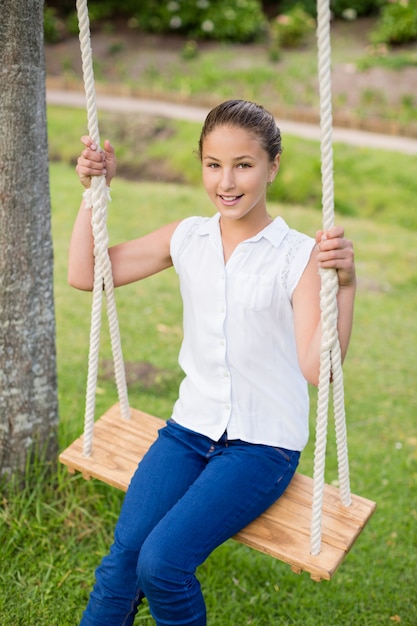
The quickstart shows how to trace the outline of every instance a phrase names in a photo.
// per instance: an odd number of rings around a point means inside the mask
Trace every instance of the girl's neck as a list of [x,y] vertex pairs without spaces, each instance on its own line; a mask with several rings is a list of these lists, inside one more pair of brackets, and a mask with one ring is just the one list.
[[233,240],[242,241],[254,236],[261,231],[271,223],[272,223],[272,218],[267,212],[256,220],[250,219],[245,219],[231,220],[225,219],[221,215],[219,222],[222,236]]
[[263,218],[254,222],[251,220],[228,220],[221,217],[219,223],[224,255],[225,262],[226,264],[228,260],[237,246],[244,241],[256,235],[270,224],[272,223],[272,219],[266,212]]

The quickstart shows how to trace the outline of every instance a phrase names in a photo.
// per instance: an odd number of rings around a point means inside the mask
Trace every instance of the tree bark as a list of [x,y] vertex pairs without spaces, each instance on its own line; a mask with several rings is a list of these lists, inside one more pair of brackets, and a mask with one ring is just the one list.
[[57,451],[57,432],[58,414],[53,286],[53,253],[51,232],[45,86],[45,67],[43,37],[43,0],[1,0],[0,5],[0,297],[0,474],[8,476],[22,473],[35,451],[48,459],[54,458]]

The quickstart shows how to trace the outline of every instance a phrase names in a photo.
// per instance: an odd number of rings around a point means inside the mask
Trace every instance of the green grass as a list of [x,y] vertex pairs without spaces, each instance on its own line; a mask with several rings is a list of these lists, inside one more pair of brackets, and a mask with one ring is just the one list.
[[[149,97],[175,98],[183,101],[208,104],[232,97],[259,100],[268,108],[281,115],[283,111],[293,116],[316,115],[319,108],[319,96],[317,82],[317,41],[314,32],[307,37],[301,46],[284,49],[278,60],[273,60],[267,39],[254,44],[214,44],[210,42],[191,42],[196,53],[187,59],[183,51],[191,45],[185,38],[177,37],[156,39],[143,34],[127,32],[119,23],[112,34],[94,31],[92,41],[94,59],[95,79],[102,89],[117,89],[121,85],[123,90]],[[348,111],[350,120],[357,124],[371,123],[373,128],[376,119],[389,130],[393,121],[401,124],[403,134],[415,133],[416,107],[408,105],[407,100],[415,100],[411,77],[409,89],[404,93],[406,100],[396,97],[395,74],[416,65],[415,51],[409,46],[382,46],[370,47],[370,36],[375,24],[375,16],[350,22],[340,19],[332,21],[331,30],[332,65],[334,73],[333,88],[333,116],[340,124],[346,117],[346,97],[350,93]],[[81,75],[77,40],[73,46],[70,40],[58,46],[47,46],[49,73],[62,76],[71,81],[80,80]],[[370,72],[370,80],[375,96],[370,104],[363,96],[368,84],[346,74],[346,67],[355,68],[356,74]],[[379,80],[373,80],[374,67],[379,70]]]
[[[415,228],[415,158],[337,146],[336,194],[341,207],[353,206],[352,215],[336,216],[355,243],[359,282],[354,333],[345,368],[345,379],[352,491],[377,501],[378,509],[332,582],[316,584],[306,575],[296,576],[286,565],[230,541],[216,551],[198,571],[208,605],[209,626],[277,625],[318,626],[378,626],[397,622],[410,626],[417,623],[415,596],[415,557],[417,546],[417,437],[415,433],[417,402],[415,391],[417,330],[417,234]],[[0,575],[0,623],[15,626],[74,626],[78,623],[94,578],[94,569],[109,545],[123,495],[110,487],[69,475],[64,468],[42,468],[38,465],[28,469],[25,486],[5,490],[0,515],[1,566]],[[81,193],[73,171],[65,162],[51,164],[51,179],[60,414],[60,447],[64,448],[81,432],[83,419],[91,295],[72,290],[65,282],[69,236]],[[181,337],[181,311],[176,274],[172,270],[117,291],[117,301],[125,360],[129,362],[148,361],[163,374],[147,388],[138,380],[130,386],[131,405],[168,418],[181,375],[176,360]],[[192,214],[211,214],[211,207],[193,177],[193,185],[138,183],[114,180],[108,225],[113,242],[144,232],[171,219]],[[317,170],[317,145],[289,138],[279,185],[304,188],[302,205],[270,203],[271,214],[280,214],[294,227],[313,234],[320,226],[320,214],[315,208],[316,198],[307,192]],[[50,113],[51,140],[58,136],[67,161],[78,153],[78,141]],[[100,375],[97,402],[97,415],[116,400],[115,383]],[[336,464],[333,438],[330,434],[327,461],[327,481],[334,481]],[[311,474],[314,436],[302,457],[301,471]],[[107,330],[104,322],[101,355],[103,361],[111,357]],[[145,606],[136,620],[137,626],[154,624]],[[83,132],[82,123],[74,111],[71,121],[75,137]],[[193,169],[190,145],[177,143],[177,153],[187,153]],[[311,426],[313,430],[316,390],[312,390]],[[181,125],[181,132],[191,136],[191,127]],[[174,158],[169,167],[180,167]]]
[[365,71],[374,67],[380,67],[395,71],[401,70],[407,67],[415,67],[417,64],[417,56],[414,50],[409,51],[406,49],[402,52],[401,47],[399,52],[395,53],[395,49],[390,51],[385,45],[372,47],[368,54],[357,62],[358,71]]
[[[383,223],[417,229],[417,213],[411,209],[417,195],[417,157],[398,153],[391,155],[385,151],[354,147],[338,143],[334,144],[335,194],[335,205],[339,215],[371,218]],[[119,172],[138,181],[141,177],[166,178],[196,186],[200,186],[200,165],[195,154],[201,124],[191,122],[159,119],[148,116],[123,116],[103,112],[100,118],[101,138],[110,138],[117,148]],[[293,205],[302,205],[321,210],[321,194],[320,152],[318,143],[290,136],[283,136],[283,153],[280,173],[276,183],[270,188],[270,200]],[[75,163],[80,147],[79,137],[86,133],[85,112],[58,107],[49,107],[48,112],[50,131],[50,150],[55,159],[59,157],[70,163]]]

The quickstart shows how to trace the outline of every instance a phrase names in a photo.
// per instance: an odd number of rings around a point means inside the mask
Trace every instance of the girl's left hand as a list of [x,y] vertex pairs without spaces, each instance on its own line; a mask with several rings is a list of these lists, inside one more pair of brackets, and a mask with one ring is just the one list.
[[98,149],[97,145],[93,142],[92,138],[88,136],[82,136],[81,141],[85,147],[77,161],[76,171],[79,177],[81,184],[86,188],[91,187],[91,177],[105,175],[107,184],[109,187],[116,172],[116,159],[114,149],[111,143],[106,139],[102,149]]
[[316,240],[317,260],[319,267],[324,269],[331,268],[336,269],[340,287],[347,287],[355,284],[356,278],[354,259],[353,243],[344,237],[344,229],[339,226],[335,226],[326,231],[318,231],[316,234]]

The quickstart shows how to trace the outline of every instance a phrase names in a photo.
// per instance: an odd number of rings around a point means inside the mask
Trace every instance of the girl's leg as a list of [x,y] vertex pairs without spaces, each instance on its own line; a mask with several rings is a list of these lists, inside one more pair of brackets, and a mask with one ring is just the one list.
[[138,560],[138,575],[139,585],[147,597],[152,614],[158,626],[202,626],[206,625],[205,604],[195,573],[196,569],[216,547],[235,534],[270,506],[283,492],[291,480],[299,460],[299,452],[283,451],[267,446],[258,446],[235,441],[221,441],[216,444],[206,440],[204,454],[207,460],[207,466],[184,495],[161,520],[145,540]]
[[115,532],[114,542],[109,553],[102,561],[96,572],[96,582],[81,622],[80,626],[129,626],[133,623],[136,612],[143,595],[138,585],[136,572],[139,552],[144,541],[150,532],[159,521],[187,490],[205,467],[206,461],[191,449],[185,447],[180,438],[169,436],[170,428],[162,428],[158,438],[140,463],[127,491]]

